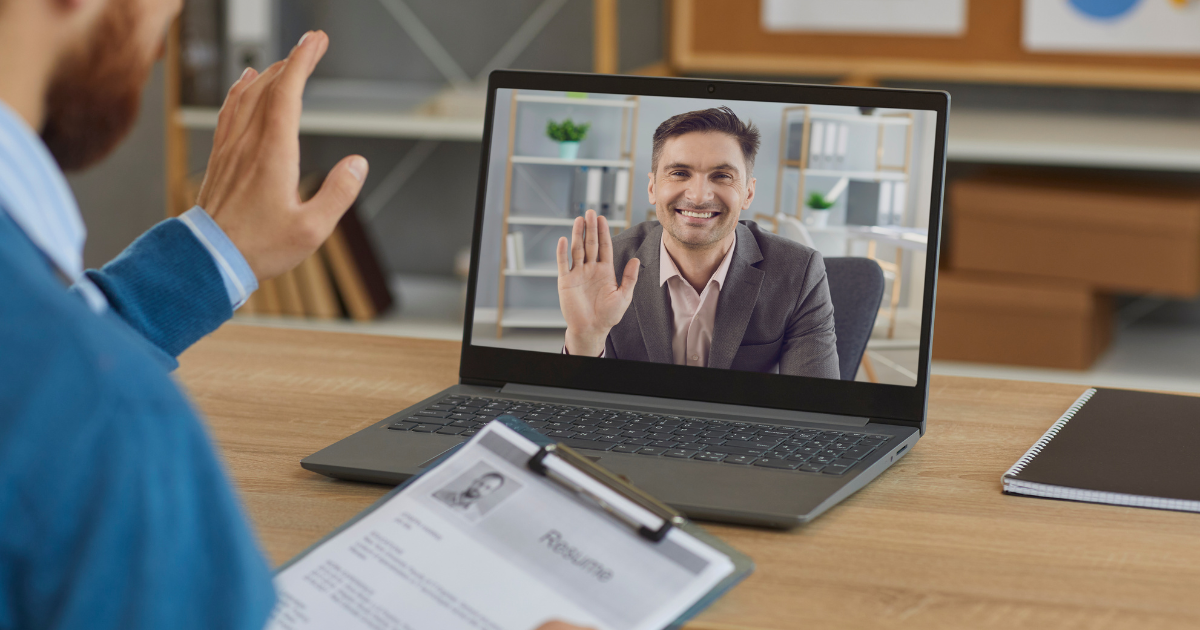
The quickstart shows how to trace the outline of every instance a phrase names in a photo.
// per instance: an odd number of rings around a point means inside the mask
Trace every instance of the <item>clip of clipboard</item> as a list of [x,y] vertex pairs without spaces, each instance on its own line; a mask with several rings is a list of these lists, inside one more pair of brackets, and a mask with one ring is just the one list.
[[[641,536],[653,542],[661,542],[672,528],[685,522],[682,515],[608,471],[600,467],[568,446],[561,444],[546,444],[526,464],[531,471],[543,476],[591,503],[633,529]],[[660,520],[661,524],[656,528],[649,526],[636,516],[607,500],[594,491],[549,468],[546,461],[549,456],[555,456],[581,473],[588,479],[611,491]]]

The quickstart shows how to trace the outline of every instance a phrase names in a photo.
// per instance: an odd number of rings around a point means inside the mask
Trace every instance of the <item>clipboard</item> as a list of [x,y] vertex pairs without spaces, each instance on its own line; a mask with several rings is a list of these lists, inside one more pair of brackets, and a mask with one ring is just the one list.
[[[750,558],[694,524],[677,512],[566,446],[552,441],[513,416],[499,416],[496,420],[540,448],[525,465],[532,473],[545,478],[570,493],[599,513],[621,524],[651,544],[657,544],[664,540],[672,528],[677,528],[728,558],[734,569],[666,628],[678,628],[703,610],[754,571],[754,563]],[[468,443],[464,442],[441,455],[420,474],[409,479],[389,492],[351,519],[277,568],[275,574],[281,573],[377,510],[455,454]],[[604,491],[611,491],[636,507],[637,514],[603,498]],[[556,473],[555,468],[561,470],[564,465],[581,474],[568,476]],[[660,521],[647,526],[645,513],[651,514]],[[582,478],[594,483],[578,483]]]

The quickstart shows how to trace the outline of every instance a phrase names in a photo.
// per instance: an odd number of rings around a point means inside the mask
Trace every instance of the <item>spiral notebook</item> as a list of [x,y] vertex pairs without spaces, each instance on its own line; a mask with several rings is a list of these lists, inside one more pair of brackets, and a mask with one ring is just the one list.
[[1200,397],[1100,388],[1093,388],[1086,391],[1002,477],[1004,493],[1088,502],[1161,509],[1200,512]]

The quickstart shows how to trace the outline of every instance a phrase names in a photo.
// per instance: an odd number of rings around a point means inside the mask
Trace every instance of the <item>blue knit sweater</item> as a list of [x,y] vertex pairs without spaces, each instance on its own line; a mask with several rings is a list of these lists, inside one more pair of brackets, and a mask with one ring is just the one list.
[[87,272],[108,297],[112,310],[99,317],[65,288],[38,249],[4,213],[0,211],[0,629],[261,629],[274,602],[270,573],[200,420],[169,375],[178,354],[231,317],[230,300],[211,256],[179,220],[161,222],[105,268]]

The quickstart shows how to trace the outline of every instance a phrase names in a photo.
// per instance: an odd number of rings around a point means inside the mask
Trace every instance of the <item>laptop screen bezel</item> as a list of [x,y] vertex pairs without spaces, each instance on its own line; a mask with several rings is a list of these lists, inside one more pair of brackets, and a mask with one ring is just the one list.
[[[500,70],[490,74],[476,206],[459,378],[466,383],[522,384],[853,416],[923,428],[927,405],[931,341],[942,216],[947,122],[950,97],[946,92],[739,81]],[[574,356],[471,344],[490,163],[497,89],[511,89],[713,99],[936,111],[931,201],[916,385],[908,386],[727,370],[647,362]]]

